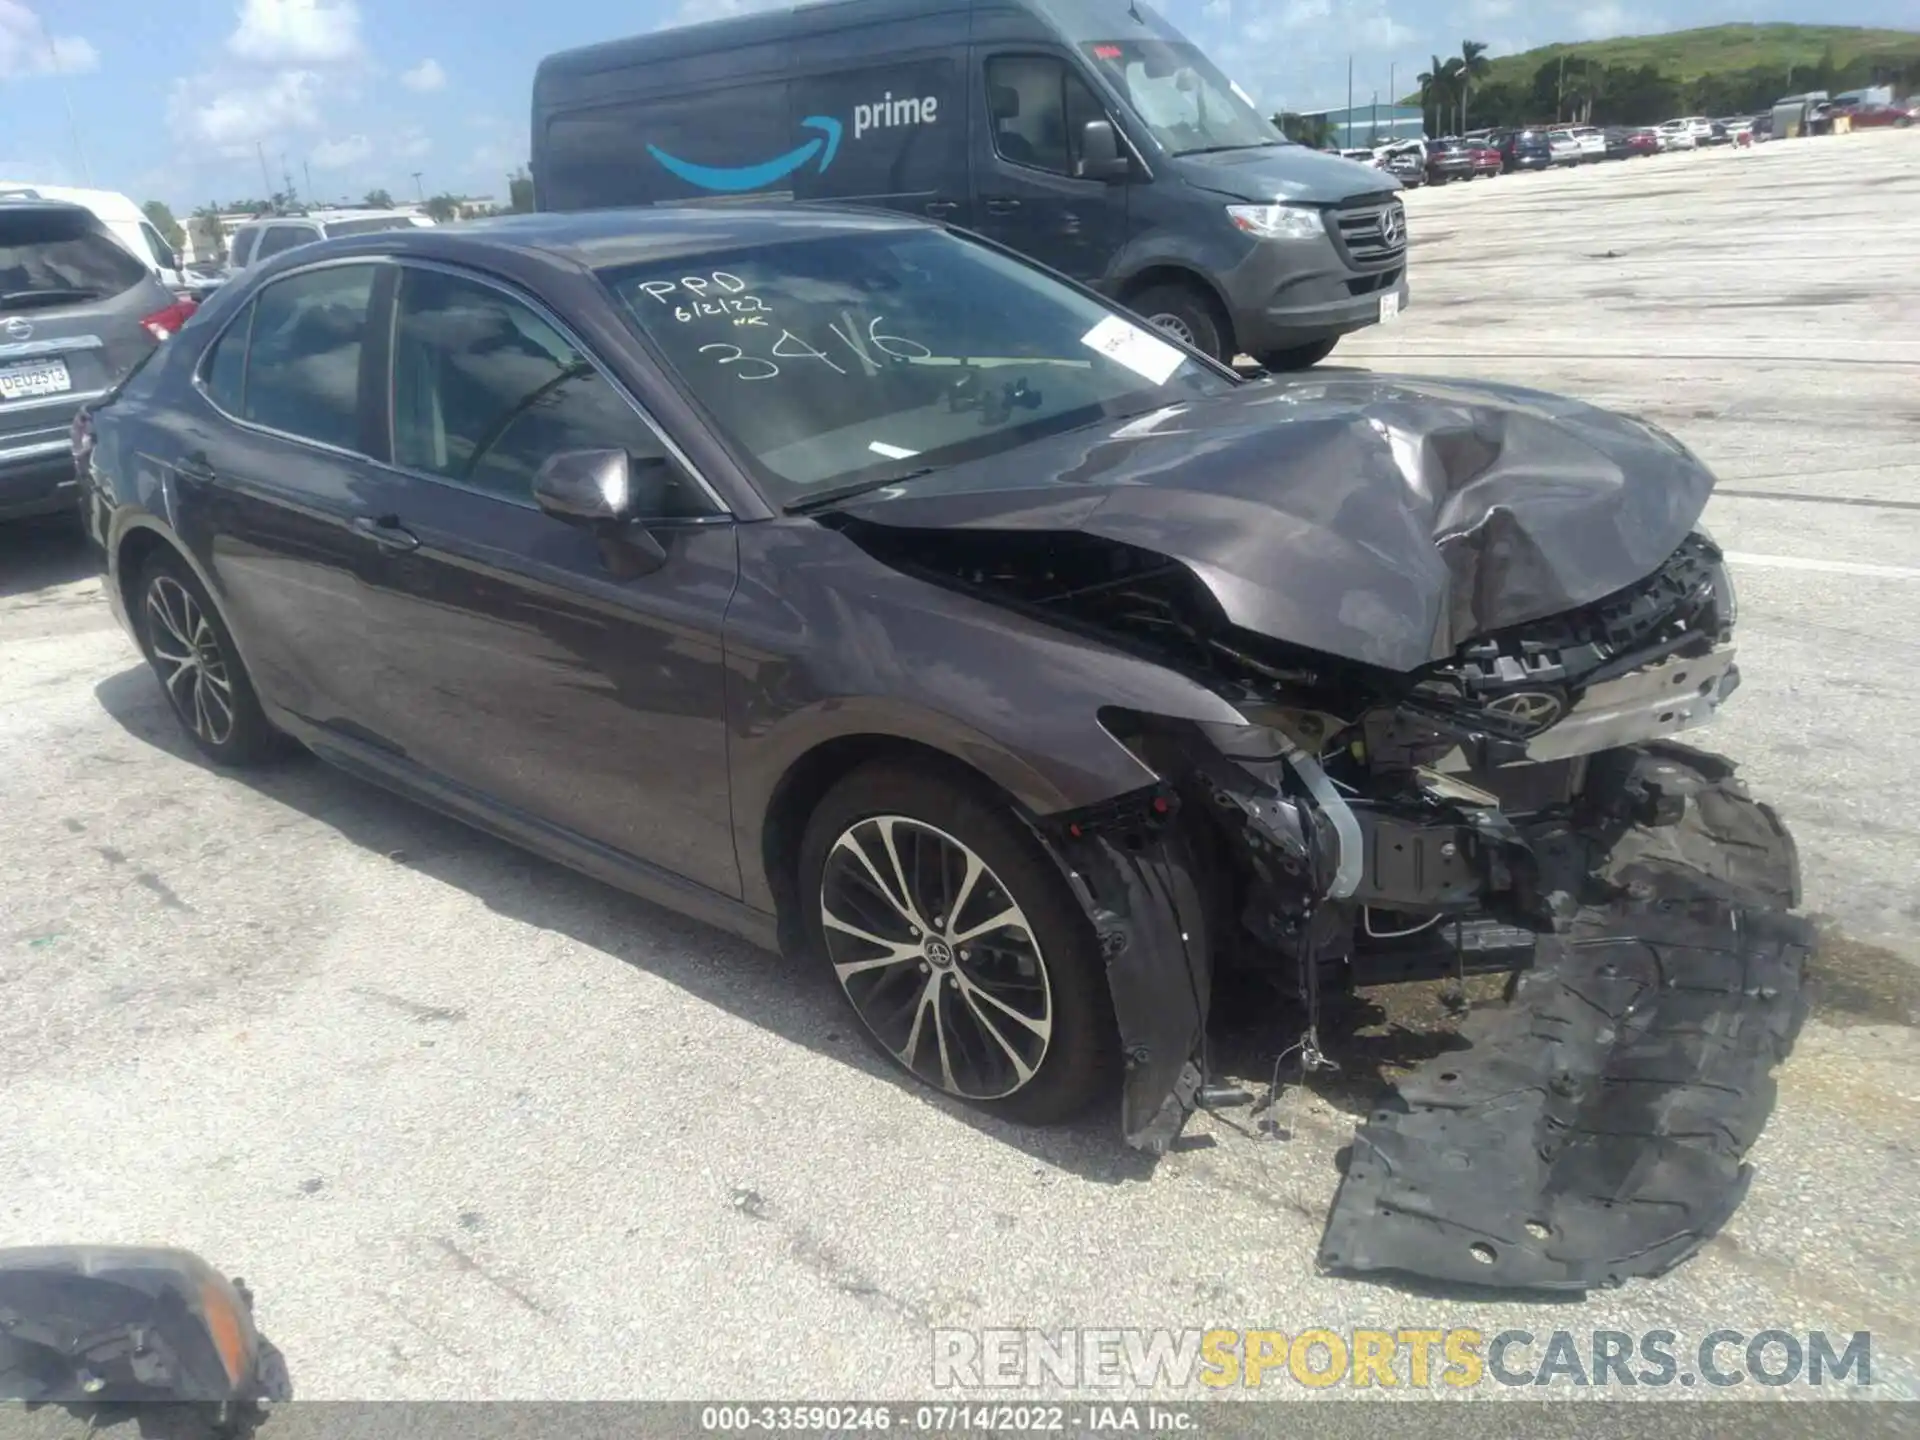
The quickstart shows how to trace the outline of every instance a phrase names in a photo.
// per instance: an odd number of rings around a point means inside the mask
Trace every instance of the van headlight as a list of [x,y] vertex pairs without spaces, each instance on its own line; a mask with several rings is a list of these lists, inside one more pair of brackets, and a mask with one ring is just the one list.
[[1303,240],[1323,237],[1326,233],[1322,212],[1316,207],[1277,203],[1265,205],[1238,205],[1226,207],[1228,216],[1235,226],[1245,232],[1262,238]]

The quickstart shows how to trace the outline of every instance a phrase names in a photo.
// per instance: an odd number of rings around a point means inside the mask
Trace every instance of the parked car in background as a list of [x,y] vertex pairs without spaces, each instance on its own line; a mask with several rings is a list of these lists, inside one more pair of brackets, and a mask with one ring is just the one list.
[[63,202],[27,199],[0,200],[0,521],[77,510],[72,425],[83,404],[100,398],[184,324],[195,308],[161,283],[147,263],[130,253],[91,209]]
[[412,212],[395,210],[323,210],[299,215],[267,216],[239,225],[229,243],[230,271],[236,273],[282,252],[325,239],[415,227],[431,227],[433,220]]
[[1663,151],[1693,150],[1697,148],[1698,142],[1688,121],[1680,119],[1660,123],[1655,132],[1658,137]]
[[1580,164],[1584,157],[1583,147],[1569,129],[1557,128],[1547,132],[1551,164],[1558,166]]
[[1680,123],[1684,125],[1693,137],[1697,147],[1712,143],[1712,122],[1708,117],[1696,115],[1682,118]]
[[1505,166],[1500,150],[1490,141],[1469,142],[1474,161],[1474,174],[1476,178],[1485,177],[1496,177],[1505,173]]
[[1629,158],[1631,151],[1629,144],[1631,131],[1623,127],[1605,127],[1603,131],[1605,139],[1605,155],[1607,159],[1619,160]]
[[1607,148],[1605,134],[1599,127],[1589,126],[1573,127],[1570,132],[1580,149],[1580,159],[1584,163],[1607,159]]
[[1718,118],[1712,123],[1724,129],[1730,141],[1737,143],[1742,135],[1748,134],[1752,131],[1754,123],[1753,118],[1748,116]]
[[1920,120],[1920,102],[1898,101],[1892,104],[1871,104],[1856,107],[1849,112],[1851,128],[1909,128]]
[[177,293],[184,293],[186,285],[181,258],[132,199],[121,193],[98,189],[40,185],[23,182],[0,181],[0,198],[38,199],[79,205],[97,217],[112,237],[141,263],[162,283]]
[[1553,162],[1552,150],[1544,131],[1533,129],[1522,129],[1501,133],[1496,142],[1505,170],[1510,171],[1547,169]]
[[1636,158],[1660,153],[1662,149],[1661,139],[1650,127],[1628,130],[1625,142],[1629,157]]
[[1391,176],[1406,188],[1416,188],[1427,183],[1426,162],[1420,149],[1409,147],[1381,152],[1374,160],[1376,167]]
[[1434,184],[1443,184],[1453,180],[1472,180],[1478,173],[1477,155],[1479,147],[1475,143],[1456,137],[1446,137],[1429,144],[1426,166],[1428,182]]

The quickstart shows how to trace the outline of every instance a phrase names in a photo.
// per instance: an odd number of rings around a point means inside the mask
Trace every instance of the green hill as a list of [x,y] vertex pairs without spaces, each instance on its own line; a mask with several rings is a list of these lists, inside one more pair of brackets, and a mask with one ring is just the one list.
[[[1920,31],[1790,24],[1731,24],[1698,29],[1547,46],[1490,60],[1485,74],[1474,81],[1467,100],[1471,125],[1517,124],[1556,119],[1609,123],[1649,123],[1684,113],[1735,114],[1760,111],[1785,94],[1818,89],[1838,91],[1881,82],[1905,93],[1920,87]],[[1457,116],[1457,83],[1425,96],[1430,113],[1439,104]],[[1418,91],[1403,102],[1418,107],[1424,99]]]

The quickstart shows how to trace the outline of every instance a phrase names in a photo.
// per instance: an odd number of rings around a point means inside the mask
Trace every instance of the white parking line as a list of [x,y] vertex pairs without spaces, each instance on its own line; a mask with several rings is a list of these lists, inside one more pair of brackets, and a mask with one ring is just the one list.
[[1725,552],[1725,560],[1734,567],[1773,568],[1869,577],[1911,580],[1920,580],[1920,568],[1878,565],[1867,563],[1733,552]]

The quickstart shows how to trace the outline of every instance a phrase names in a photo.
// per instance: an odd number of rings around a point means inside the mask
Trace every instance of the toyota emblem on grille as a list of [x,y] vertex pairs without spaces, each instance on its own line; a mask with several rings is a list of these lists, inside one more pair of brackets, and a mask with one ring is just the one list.
[[1564,707],[1559,696],[1547,691],[1521,691],[1502,696],[1488,703],[1485,710],[1508,721],[1529,736],[1545,730],[1559,719]]
[[1383,242],[1390,247],[1399,245],[1403,237],[1404,229],[1401,211],[1396,207],[1390,207],[1382,212],[1380,220],[1380,231]]
[[30,338],[33,332],[33,327],[31,323],[17,316],[8,319],[5,323],[5,332],[8,338],[15,341],[24,341]]

